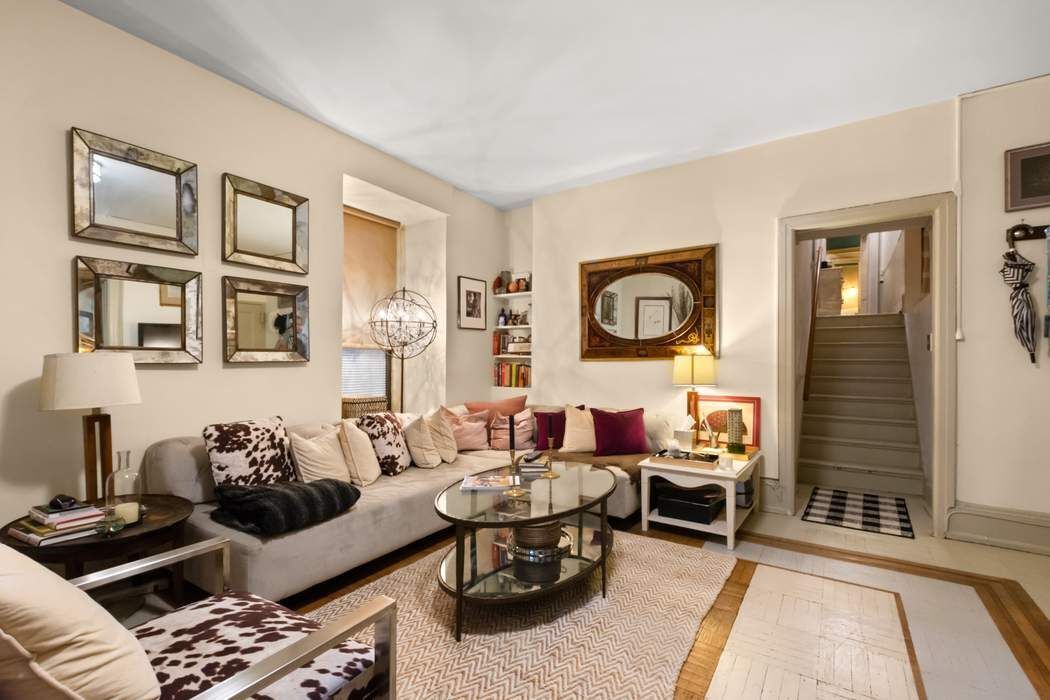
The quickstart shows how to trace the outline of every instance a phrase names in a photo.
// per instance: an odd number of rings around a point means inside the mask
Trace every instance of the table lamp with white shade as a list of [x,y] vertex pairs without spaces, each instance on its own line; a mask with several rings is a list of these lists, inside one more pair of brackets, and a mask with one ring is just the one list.
[[687,393],[687,413],[698,420],[692,431],[676,431],[676,436],[681,444],[684,435],[680,437],[677,433],[682,432],[692,432],[690,443],[694,443],[703,420],[698,414],[697,410],[699,395],[693,388],[703,386],[717,386],[715,357],[703,346],[699,346],[695,353],[678,355],[673,358],[673,370],[672,383],[677,386],[686,386],[692,388]]
[[84,457],[86,500],[93,501],[99,497],[99,481],[104,485],[112,470],[112,447],[110,414],[103,412],[103,408],[121,405],[138,404],[141,400],[133,357],[130,353],[97,351],[88,353],[66,353],[45,355],[43,363],[39,409],[44,411],[90,409],[91,413],[83,416]]

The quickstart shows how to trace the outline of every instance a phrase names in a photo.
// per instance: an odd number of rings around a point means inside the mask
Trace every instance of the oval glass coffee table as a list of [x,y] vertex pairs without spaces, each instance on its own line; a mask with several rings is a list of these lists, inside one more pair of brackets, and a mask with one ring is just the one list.
[[[552,471],[559,476],[550,480],[538,474],[522,474],[520,495],[505,491],[461,490],[462,480],[450,485],[435,498],[435,509],[439,516],[455,525],[456,543],[446,554],[439,565],[438,580],[442,588],[456,599],[455,639],[460,641],[464,601],[489,604],[515,603],[554,592],[581,580],[600,566],[602,573],[602,595],[606,594],[606,561],[614,539],[607,521],[607,500],[615,488],[615,478],[608,470],[588,464],[554,462]],[[483,472],[475,476],[515,475],[515,470],[509,466]]]

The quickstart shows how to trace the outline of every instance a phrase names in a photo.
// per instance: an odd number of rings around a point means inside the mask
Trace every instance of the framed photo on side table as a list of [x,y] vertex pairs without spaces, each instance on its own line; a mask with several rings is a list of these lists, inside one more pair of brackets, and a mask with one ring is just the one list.
[[485,330],[487,326],[486,284],[483,280],[462,276],[458,276],[458,304],[457,327],[461,329]]
[[741,408],[744,427],[743,444],[747,447],[760,448],[761,399],[757,397],[704,395],[694,392],[688,392],[688,410],[698,425],[705,416],[713,431],[717,431],[719,444],[727,444],[726,428],[727,430],[726,410],[732,408]]

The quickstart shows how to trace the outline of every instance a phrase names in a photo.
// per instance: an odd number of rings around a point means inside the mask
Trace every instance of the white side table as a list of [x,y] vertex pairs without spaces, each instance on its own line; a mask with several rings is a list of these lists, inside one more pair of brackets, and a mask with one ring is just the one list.
[[[734,470],[720,471],[713,466],[709,469],[685,465],[672,465],[652,462],[648,459],[641,462],[641,484],[642,530],[646,532],[651,521],[718,535],[725,537],[728,549],[733,550],[735,546],[735,532],[751,512],[759,507],[760,489],[758,464],[762,455],[758,449],[745,455],[734,456]],[[714,484],[722,487],[726,493],[726,504],[722,513],[709,525],[659,515],[655,507],[650,510],[650,479],[655,476],[661,476],[679,487],[692,488]],[[736,503],[736,484],[744,481],[753,481],[753,494],[752,505],[747,508],[737,508]]]

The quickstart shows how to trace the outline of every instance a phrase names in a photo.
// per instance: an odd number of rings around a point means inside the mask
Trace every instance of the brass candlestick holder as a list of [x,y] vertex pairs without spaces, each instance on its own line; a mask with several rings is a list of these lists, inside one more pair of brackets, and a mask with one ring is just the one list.
[[548,448],[546,458],[546,471],[538,475],[538,478],[551,480],[559,478],[561,475],[553,471],[553,449],[554,438],[551,436],[548,437]]
[[505,491],[504,495],[509,498],[516,499],[524,497],[527,493],[520,485],[521,479],[520,462],[517,461],[515,455],[516,450],[512,448],[509,451],[511,467],[513,471],[513,476],[516,477],[518,483]]

